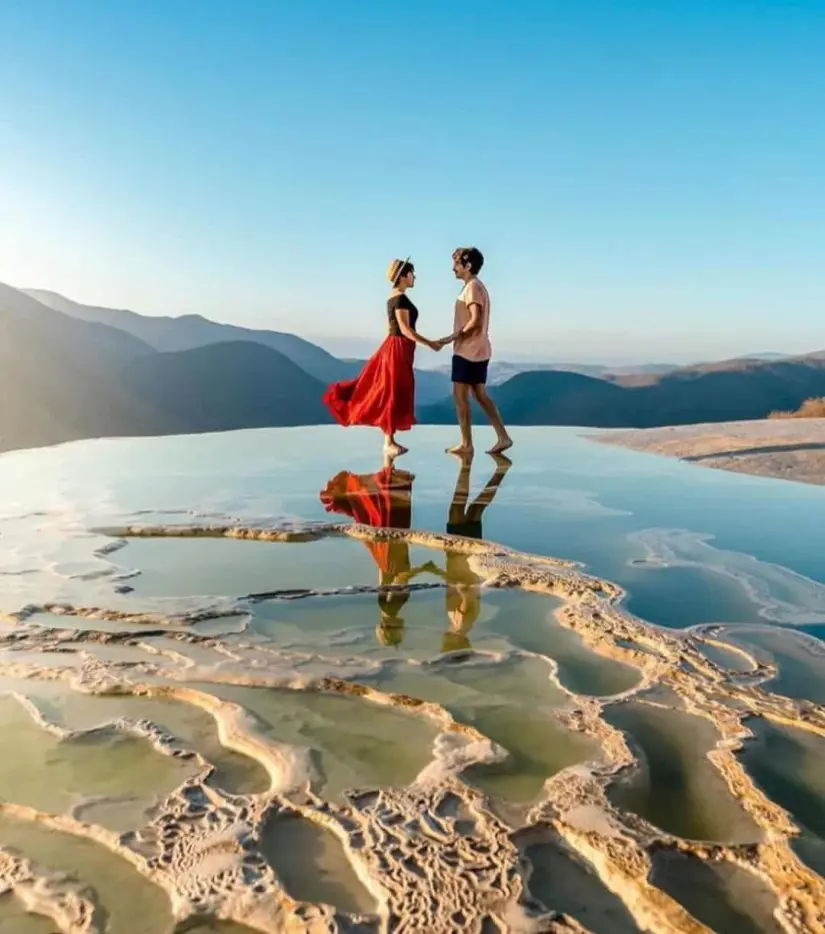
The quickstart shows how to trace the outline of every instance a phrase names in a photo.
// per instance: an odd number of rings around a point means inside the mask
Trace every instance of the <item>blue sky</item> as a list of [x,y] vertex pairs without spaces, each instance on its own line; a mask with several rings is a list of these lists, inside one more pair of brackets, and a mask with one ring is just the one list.
[[418,267],[421,329],[436,337],[449,329],[456,286],[449,267],[452,247],[473,242],[488,256],[484,277],[493,294],[493,339],[499,356],[612,361],[701,359],[762,350],[800,351],[825,347],[825,82],[825,1],[699,0],[517,0],[378,2],[334,0],[6,0],[0,6],[0,281],[57,290],[78,300],[157,314],[200,313],[222,320],[335,339],[350,336],[369,344],[382,335],[387,261],[411,253]]

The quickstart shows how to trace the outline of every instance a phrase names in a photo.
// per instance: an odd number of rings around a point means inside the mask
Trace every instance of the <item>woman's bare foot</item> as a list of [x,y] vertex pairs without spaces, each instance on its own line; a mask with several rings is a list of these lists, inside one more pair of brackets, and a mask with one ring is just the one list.
[[460,444],[453,447],[446,449],[446,453],[461,457],[471,457],[474,453],[474,448],[470,445]]
[[509,449],[513,446],[513,441],[508,435],[504,438],[499,440],[487,453],[494,455],[502,454],[505,451]]
[[408,448],[401,445],[396,442],[384,445],[384,453],[391,457],[396,457],[408,452]]

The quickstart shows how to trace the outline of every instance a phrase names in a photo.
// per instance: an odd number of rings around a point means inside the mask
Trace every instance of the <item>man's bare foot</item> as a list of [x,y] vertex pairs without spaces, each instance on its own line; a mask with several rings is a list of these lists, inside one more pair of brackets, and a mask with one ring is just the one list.
[[384,449],[384,453],[390,457],[396,457],[408,452],[408,448],[404,447],[396,442],[389,444],[385,444]]
[[498,455],[511,448],[514,445],[512,440],[509,436],[501,439],[486,453],[493,455]]
[[459,444],[453,447],[446,449],[446,453],[461,457],[471,457],[474,453],[474,448],[470,445]]

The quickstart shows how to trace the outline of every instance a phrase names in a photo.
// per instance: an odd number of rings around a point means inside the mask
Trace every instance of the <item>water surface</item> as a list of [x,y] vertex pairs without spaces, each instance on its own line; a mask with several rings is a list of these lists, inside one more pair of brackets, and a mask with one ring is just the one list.
[[[443,455],[451,429],[416,430],[390,497],[374,484],[382,469],[377,438],[370,431],[311,428],[166,438],[92,441],[0,456],[0,611],[39,607],[28,624],[90,634],[48,648],[8,645],[0,652],[2,693],[28,693],[49,720],[75,730],[95,731],[61,742],[38,726],[14,699],[0,695],[0,718],[16,755],[0,763],[0,795],[47,811],[82,806],[83,818],[121,829],[139,824],[151,806],[191,773],[192,761],[161,756],[146,740],[98,727],[119,717],[149,720],[214,765],[210,786],[228,794],[260,793],[269,786],[263,765],[222,745],[219,723],[193,704],[119,694],[125,684],[192,683],[249,711],[251,730],[308,756],[315,792],[338,803],[351,788],[408,787],[433,760],[441,728],[435,721],[349,695],[242,685],[252,668],[260,679],[275,670],[302,686],[325,673],[436,703],[510,753],[501,763],[466,767],[462,778],[488,795],[495,814],[520,813],[562,769],[601,762],[601,744],[564,724],[580,704],[634,690],[641,672],[592,651],[556,618],[561,601],[540,594],[486,588],[466,554],[395,541],[378,545],[336,536],[290,544],[202,537],[118,539],[116,530],[139,524],[291,526],[383,515],[380,523],[440,533],[458,531],[523,551],[569,559],[626,589],[628,610],[672,631],[708,623],[723,626],[721,638],[778,664],[768,690],[823,704],[823,658],[798,631],[821,640],[825,624],[825,489],[725,473],[593,443],[572,429],[517,430],[512,467],[478,454],[470,466]],[[606,719],[624,731],[641,764],[610,791],[611,800],[666,832],[692,839],[752,843],[762,835],[730,794],[706,753],[720,738],[713,724],[684,712],[674,692],[660,685],[640,700],[608,707]],[[172,924],[167,897],[124,862],[95,844],[4,816],[0,838],[37,861],[93,885],[116,934],[166,934]],[[754,721],[757,737],[741,754],[756,782],[794,815],[804,832],[795,845],[811,866],[824,867],[822,739]],[[292,895],[351,910],[375,907],[330,834],[297,819],[267,830],[265,848]],[[696,916],[720,932],[770,930],[771,899],[743,871],[658,858],[655,878]],[[536,896],[606,934],[636,931],[630,915],[555,841],[531,845]],[[344,474],[357,489],[376,491],[365,514],[351,498],[329,510],[319,493]],[[49,928],[7,897],[0,899],[0,930],[40,934]],[[52,603],[153,615],[139,620],[61,616]],[[749,669],[739,654],[706,646],[707,657],[739,673]],[[229,615],[189,623],[179,615],[217,608]],[[197,930],[242,934],[243,928],[205,920]],[[296,600],[270,598],[282,591],[338,591]],[[21,666],[40,669],[41,681],[26,681]],[[174,631],[196,633],[196,643],[173,639]],[[106,696],[83,694],[94,683]]]

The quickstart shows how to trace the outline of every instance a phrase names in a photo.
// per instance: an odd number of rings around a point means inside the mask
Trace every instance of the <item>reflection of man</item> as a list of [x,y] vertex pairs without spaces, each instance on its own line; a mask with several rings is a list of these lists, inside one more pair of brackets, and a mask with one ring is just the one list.
[[[471,647],[468,634],[477,620],[481,608],[480,579],[471,569],[468,555],[455,551],[447,551],[446,556],[446,566],[441,575],[446,580],[446,609],[451,627],[444,635],[441,649],[445,652]],[[512,463],[508,458],[500,455],[495,457],[496,467],[486,485],[473,502],[468,505],[471,475],[472,457],[461,458],[461,464],[448,516],[447,533],[475,539],[483,539],[482,517],[485,510],[491,503]]]

